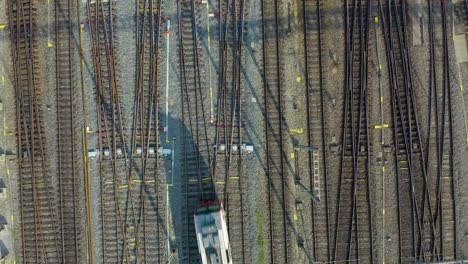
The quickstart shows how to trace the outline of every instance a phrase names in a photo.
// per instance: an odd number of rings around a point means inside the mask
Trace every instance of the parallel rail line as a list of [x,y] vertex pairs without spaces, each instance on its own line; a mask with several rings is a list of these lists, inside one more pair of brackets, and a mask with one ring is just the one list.
[[179,256],[180,260],[185,263],[193,263],[201,261],[197,246],[193,212],[197,205],[205,201],[217,201],[212,175],[211,148],[207,133],[207,118],[205,110],[205,102],[206,96],[203,92],[204,83],[201,77],[202,60],[200,57],[200,48],[198,42],[196,15],[198,4],[193,0],[177,1],[179,54],[180,77],[182,104],[182,119],[185,130],[182,138],[183,150],[183,159],[182,164],[183,168],[182,189],[185,191],[184,196],[185,203],[182,207],[182,216],[183,228]]
[[73,29],[76,13],[76,2],[72,0],[58,0],[55,5],[56,18],[55,21],[56,47],[57,113],[58,154],[59,200],[60,210],[61,236],[63,257],[64,261],[70,263],[80,263],[84,253],[80,249],[80,244],[81,226],[78,200],[79,198],[78,189],[80,180],[79,171],[79,164],[77,159],[78,149],[78,128],[75,123],[77,92],[77,86],[75,62]]
[[[312,249],[314,260],[318,262],[331,262],[331,256],[330,207],[328,193],[328,180],[326,156],[325,110],[324,103],[322,50],[321,27],[321,0],[303,1],[303,15],[304,39],[306,98],[307,116],[307,131],[308,145],[317,147],[321,150],[315,155],[319,155],[318,164],[319,168],[315,168],[317,164],[313,161],[313,154],[309,152],[307,156],[308,163],[309,187],[322,201],[317,204],[310,200],[312,225],[311,233],[312,241]],[[315,172],[319,173],[318,186]],[[319,195],[323,192],[323,196]]]
[[269,214],[268,218],[269,230],[270,263],[287,263],[290,259],[290,247],[289,243],[291,239],[288,228],[288,203],[286,190],[287,179],[286,160],[285,155],[286,151],[283,138],[284,137],[283,124],[283,101],[282,94],[283,90],[282,86],[280,48],[279,6],[280,0],[268,1],[270,0],[261,0],[261,7],[262,22],[263,64],[263,77],[265,120],[266,160],[266,172],[268,180],[268,198]]

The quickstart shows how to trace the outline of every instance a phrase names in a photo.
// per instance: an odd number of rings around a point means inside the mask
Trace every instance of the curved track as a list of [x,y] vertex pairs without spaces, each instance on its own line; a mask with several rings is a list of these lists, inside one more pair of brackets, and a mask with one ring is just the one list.
[[44,263],[59,262],[63,260],[61,228],[58,218],[57,203],[46,157],[47,150],[44,131],[43,116],[40,103],[41,93],[38,83],[37,55],[35,53],[37,46],[36,1],[9,1],[9,11],[11,31],[12,50],[15,82],[17,131],[18,141],[19,184],[20,226],[21,230],[20,237],[21,245],[20,258],[22,263]]

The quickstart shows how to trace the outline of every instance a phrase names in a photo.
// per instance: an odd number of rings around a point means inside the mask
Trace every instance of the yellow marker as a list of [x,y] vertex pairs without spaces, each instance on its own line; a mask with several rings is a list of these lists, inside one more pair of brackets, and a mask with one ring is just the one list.
[[129,226],[130,231],[131,230],[135,228],[134,226]]
[[297,214],[294,214],[293,216],[294,220],[298,220],[298,218]]
[[11,215],[11,222],[14,222],[14,215]]
[[231,176],[230,179],[233,180],[237,180],[240,178],[237,176]]
[[206,178],[201,179],[204,181],[212,180],[211,179],[210,177],[206,177]]
[[0,29],[5,29],[6,27],[6,25],[4,24],[0,24]]
[[382,166],[382,172],[385,172],[385,166]]
[[53,45],[52,42],[48,42],[47,46],[50,48],[54,46]]
[[218,181],[218,182],[215,183],[219,185],[223,185],[226,183],[222,181]]
[[303,132],[303,128],[299,128],[301,129],[290,129],[290,134],[292,135],[296,133],[298,134],[302,134]]
[[297,17],[298,15],[298,13],[295,9],[294,13],[294,17]]
[[379,21],[379,20],[378,16],[375,16],[374,19],[375,23],[378,23]]
[[113,184],[115,182],[111,181],[109,181],[105,182],[106,185]]
[[10,171],[7,167],[6,172],[6,173],[9,177],[10,174]]
[[295,153],[291,153],[291,158],[294,159],[295,157]]
[[380,98],[380,102],[383,102],[384,101],[384,97],[382,95]]
[[301,82],[301,77],[299,76],[296,77],[296,82],[299,82],[297,83]]
[[156,181],[154,180],[148,180],[144,182],[148,183],[154,183]]
[[[208,42],[210,42],[211,38],[209,34],[208,37]],[[209,33],[209,30],[208,31]]]
[[382,214],[385,215],[385,209],[386,208],[382,209]]
[[3,76],[2,74],[2,82],[4,82],[5,78],[4,74]]
[[133,180],[132,181],[132,182],[139,183],[143,182],[141,181],[143,180],[135,179]]
[[382,124],[380,125],[375,125],[374,128],[377,129],[387,128],[390,126],[387,124]]
[[123,189],[128,188],[128,185],[123,185],[118,187],[119,189]]
[[382,70],[383,67],[382,64],[379,64],[379,70]]
[[464,91],[464,86],[462,85],[460,85],[460,90],[463,91]]

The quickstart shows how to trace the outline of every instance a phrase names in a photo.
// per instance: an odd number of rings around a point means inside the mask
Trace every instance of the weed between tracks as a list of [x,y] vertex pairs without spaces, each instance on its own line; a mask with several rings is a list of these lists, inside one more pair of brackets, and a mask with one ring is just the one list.
[[262,235],[263,231],[262,221],[262,217],[261,213],[257,210],[256,212],[256,216],[257,234],[257,243],[259,251],[259,263],[262,264],[264,263],[264,244]]

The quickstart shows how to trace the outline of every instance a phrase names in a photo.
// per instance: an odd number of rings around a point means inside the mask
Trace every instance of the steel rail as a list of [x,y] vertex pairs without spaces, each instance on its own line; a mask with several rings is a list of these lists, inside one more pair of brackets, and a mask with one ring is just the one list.
[[[341,164],[338,195],[333,261],[342,261],[373,262],[373,239],[372,218],[370,172],[369,114],[367,80],[367,75],[370,10],[371,6],[369,1],[354,0],[352,4],[346,1],[345,10],[347,27],[346,36],[345,96],[343,124]],[[341,211],[349,205],[351,211]],[[360,220],[368,221],[363,225]],[[346,187],[351,181],[352,187]],[[339,245],[344,243],[346,247]]]
[[50,261],[55,262],[62,262],[62,253],[60,249],[60,234],[55,231],[60,230],[56,213],[55,200],[50,187],[51,183],[48,174],[48,166],[46,158],[46,152],[45,139],[40,101],[40,88],[37,82],[36,57],[33,52],[36,47],[36,10],[35,1],[10,1],[9,6],[9,17],[11,29],[12,52],[15,84],[18,145],[19,173],[19,188],[21,232],[21,251],[20,256],[23,262],[45,263]]
[[[311,200],[311,209],[313,240],[313,249],[315,261],[322,261],[331,262],[331,256],[330,219],[330,209],[328,193],[328,174],[326,154],[325,110],[324,103],[323,73],[322,52],[321,25],[321,0],[314,1],[303,1],[303,13],[305,68],[306,99],[307,117],[307,129],[308,145],[313,146],[316,139],[312,137],[313,130],[318,129],[311,126],[312,120],[311,116],[312,106],[312,89],[317,88],[311,83],[316,75],[315,71],[308,69],[314,66],[319,70],[318,81],[318,87],[320,95],[320,119],[321,125],[320,132],[321,140],[320,144],[322,148],[322,160],[320,173],[323,173],[325,193],[325,223],[322,223],[317,219],[321,205],[315,205]],[[308,153],[308,160],[310,188],[314,189],[314,182],[312,157],[311,153]],[[317,44],[317,55],[310,51],[309,36],[317,34],[317,42],[315,43],[311,40],[313,44]],[[321,240],[326,244],[326,252],[325,256],[318,252],[318,246]],[[322,238],[318,238],[319,228],[320,225],[325,225],[325,242]],[[316,17],[316,25],[312,24],[310,20],[315,21],[308,16]],[[317,57],[318,63],[313,60],[313,56]],[[308,10],[313,8],[315,2],[315,10]],[[316,32],[314,27],[317,26]]]
[[74,19],[72,13],[75,10],[74,1],[70,0],[64,0],[55,2],[55,26],[57,50],[56,55],[57,101],[58,155],[60,204],[62,252],[64,262],[79,263],[82,255],[80,251],[80,240],[79,242],[80,231],[77,195],[77,173],[75,157],[77,153],[77,137],[74,125],[75,121],[74,115],[76,111],[75,109],[76,91],[75,69],[73,64],[74,60],[73,37],[73,23]]
[[[269,223],[270,247],[270,259],[271,263],[283,262],[287,263],[289,259],[287,221],[286,182],[284,164],[283,122],[282,109],[282,90],[281,79],[280,56],[279,7],[279,0],[272,1],[262,0],[261,5],[262,24],[263,74],[265,121],[266,157],[266,172],[268,180]],[[266,36],[266,24],[271,23],[270,21],[274,21],[272,25],[274,28],[274,45],[267,47]],[[281,191],[277,195],[279,201],[274,201],[272,196],[277,189],[278,187]],[[276,221],[275,217],[277,213],[281,213],[281,220]],[[274,227],[281,228],[281,234],[276,234]],[[280,212],[273,212],[278,206],[280,202]],[[279,235],[282,238],[274,238]]]

